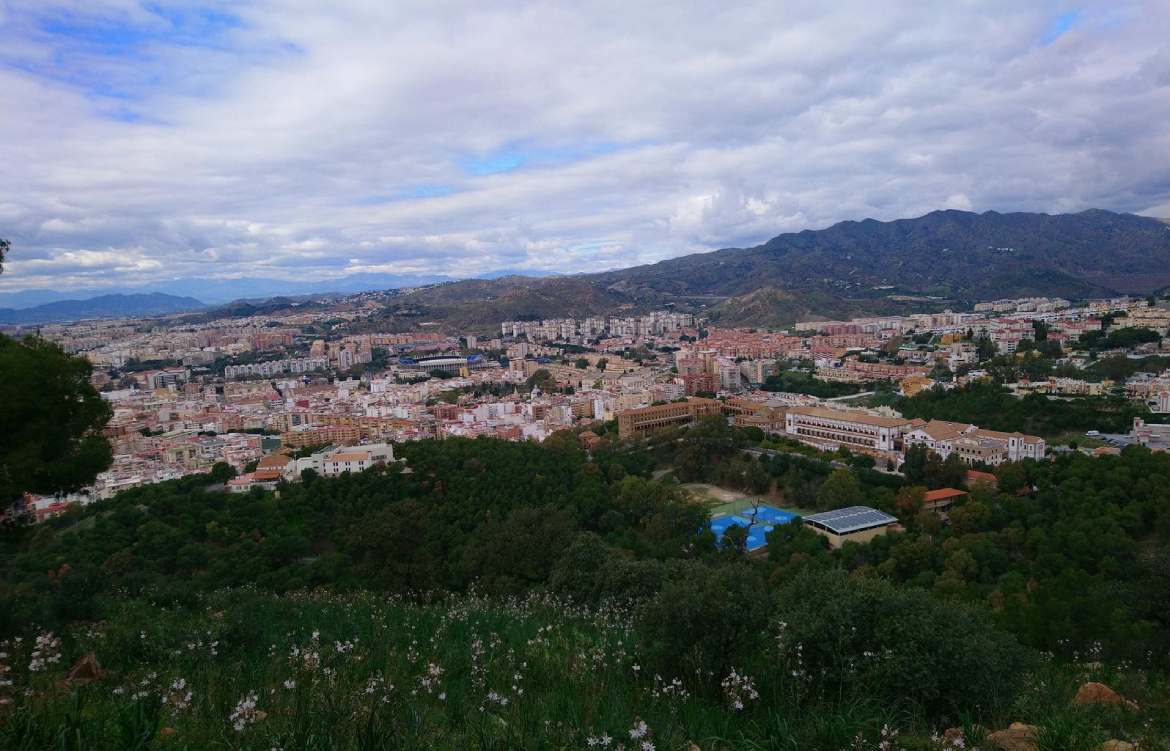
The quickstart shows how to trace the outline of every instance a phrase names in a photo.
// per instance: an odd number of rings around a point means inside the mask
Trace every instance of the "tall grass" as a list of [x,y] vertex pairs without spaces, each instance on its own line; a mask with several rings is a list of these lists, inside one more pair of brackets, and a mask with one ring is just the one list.
[[[877,702],[809,705],[790,684],[762,679],[768,665],[744,666],[743,679],[758,682],[760,695],[737,710],[718,679],[654,675],[641,663],[628,609],[587,610],[541,596],[503,600],[464,595],[425,603],[363,595],[306,594],[278,597],[248,589],[212,594],[195,610],[162,608],[139,602],[121,602],[102,623],[79,625],[65,634],[7,640],[0,650],[0,748],[35,750],[168,749],[329,749],[692,749],[850,749],[939,748],[922,718],[888,715]],[[1091,716],[1065,713],[1042,736],[1044,748],[1057,748],[1088,726],[1096,738],[1106,727]],[[90,682],[66,680],[70,665],[92,651],[103,674]],[[1042,711],[1043,700],[1033,695],[1034,711]]]

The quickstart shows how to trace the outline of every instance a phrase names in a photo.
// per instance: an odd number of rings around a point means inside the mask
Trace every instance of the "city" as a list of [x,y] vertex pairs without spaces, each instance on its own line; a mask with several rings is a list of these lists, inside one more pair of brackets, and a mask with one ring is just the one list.
[[1170,751],[1170,54],[1166,0],[918,2],[376,2],[372,0],[0,0],[0,751]]
[[[1006,382],[1015,395],[1042,393],[1054,399],[1120,393],[1153,415],[1170,415],[1170,303],[1121,296],[1073,304],[1063,299],[1031,298],[977,304],[973,310],[797,323],[786,332],[714,327],[695,315],[660,311],[640,316],[500,322],[497,333],[345,334],[358,317],[335,311],[277,317],[228,318],[201,325],[163,319],[143,322],[112,320],[40,327],[40,335],[94,363],[94,384],[115,409],[105,433],[114,443],[114,463],[92,486],[64,497],[28,497],[6,513],[44,519],[74,504],[108,498],[127,488],[211,471],[218,462],[233,467],[232,492],[298,478],[305,461],[289,462],[278,476],[257,466],[315,448],[314,457],[375,444],[454,436],[540,441],[557,432],[613,424],[621,439],[640,438],[658,428],[689,424],[702,414],[721,413],[734,425],[751,426],[831,452],[842,447],[873,456],[883,468],[898,470],[905,448],[921,442],[945,458],[954,450],[969,464],[992,466],[1025,458],[1043,459],[1048,449],[1044,437],[1006,434],[971,426],[905,419],[888,406],[864,407],[865,396],[827,397],[786,391],[768,380],[782,371],[807,373],[815,384],[848,384],[860,393],[879,384],[902,396],[993,378],[981,365],[996,357],[1034,354],[1037,343],[1053,349],[1064,375]],[[1170,449],[1170,429],[1136,418],[1131,429],[1097,450],[1116,451],[1131,441],[1162,451]],[[1119,381],[1083,372],[1091,360],[1082,338],[1094,342],[1091,361],[1122,357],[1138,365],[1134,373]],[[315,334],[328,319],[336,320],[327,339]],[[1141,334],[1113,347],[1111,337]]]

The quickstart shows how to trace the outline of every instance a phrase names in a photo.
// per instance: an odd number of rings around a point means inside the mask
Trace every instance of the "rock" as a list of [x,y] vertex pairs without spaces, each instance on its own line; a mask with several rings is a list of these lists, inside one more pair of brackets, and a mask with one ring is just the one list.
[[1122,704],[1132,706],[1137,706],[1108,686],[1098,682],[1087,682],[1080,687],[1073,699],[1073,703],[1077,705],[1097,704],[1116,705]]
[[952,727],[945,730],[942,736],[945,748],[946,747],[954,746],[956,741],[965,741],[965,736],[962,728]]
[[[967,744],[964,729],[960,727],[951,727],[943,731],[942,738],[944,748],[964,748]],[[986,729],[977,724],[970,727],[977,736],[981,736],[986,734]]]
[[1137,751],[1137,747],[1135,744],[1119,740],[1108,740],[1099,747],[1098,751]]
[[82,657],[71,667],[66,676],[65,681],[66,685],[83,685],[104,677],[104,672],[98,664],[95,652],[90,652]]
[[1009,728],[988,734],[987,741],[991,746],[1002,751],[1037,751],[1037,746],[1035,740],[1037,733],[1037,727],[1021,723],[1012,723]]

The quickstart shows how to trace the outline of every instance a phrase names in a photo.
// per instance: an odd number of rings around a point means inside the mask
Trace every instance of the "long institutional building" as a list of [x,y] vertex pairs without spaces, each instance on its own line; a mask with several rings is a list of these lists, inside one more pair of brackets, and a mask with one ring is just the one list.
[[785,417],[785,432],[803,442],[825,450],[835,450],[842,445],[859,452],[883,454],[896,452],[899,448],[900,438],[912,426],[912,421],[897,417],[885,417],[858,411],[842,410],[820,407],[795,407],[787,410]]
[[1026,459],[1043,459],[1047,446],[1042,438],[1023,434],[985,430],[974,425],[934,420],[930,421],[874,414],[860,410],[841,410],[822,407],[792,407],[785,412],[785,432],[798,440],[821,449],[834,450],[843,446],[855,451],[898,462],[906,449],[915,445],[923,445],[945,459],[955,452],[967,464],[983,463],[993,465]]
[[693,397],[686,400],[623,411],[617,414],[619,434],[623,439],[640,437],[664,428],[685,425],[707,415],[725,415],[738,425],[755,425],[770,433],[780,433],[822,450],[833,451],[842,447],[899,465],[906,449],[921,444],[944,459],[955,453],[966,463],[994,465],[1026,459],[1043,459],[1046,449],[1045,441],[1037,436],[986,430],[970,424],[905,418],[894,413],[880,414],[858,409],[837,409],[821,406],[768,406],[743,399],[720,400]]
[[722,414],[724,405],[720,400],[695,397],[685,400],[624,411],[617,414],[619,433],[619,437],[624,439],[644,436],[649,433],[665,428],[689,424],[701,417]]

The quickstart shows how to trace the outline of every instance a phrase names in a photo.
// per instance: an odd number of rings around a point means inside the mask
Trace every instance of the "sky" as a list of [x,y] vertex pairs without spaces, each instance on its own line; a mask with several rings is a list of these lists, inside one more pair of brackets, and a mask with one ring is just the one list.
[[329,280],[356,274],[475,276],[499,270],[571,273],[629,266],[722,247],[755,245],[783,232],[824,227],[843,219],[910,217],[938,209],[1065,212],[1093,207],[1170,217],[1170,4],[1164,0],[883,2],[516,2],[235,0],[228,2],[109,0],[0,0],[0,235],[13,241],[0,292],[145,287],[179,279]]

